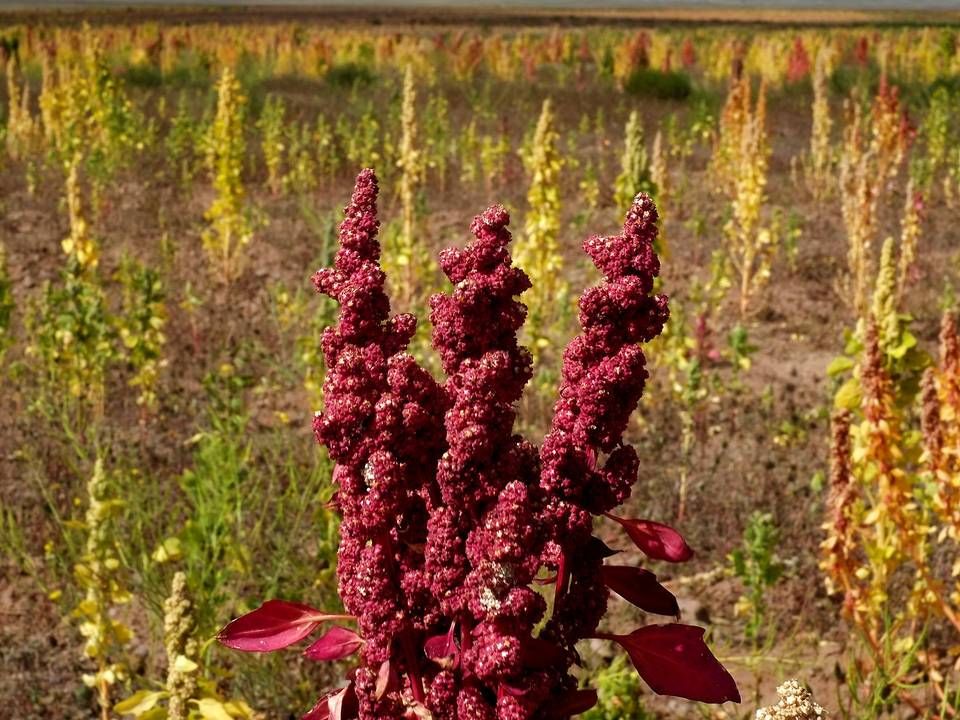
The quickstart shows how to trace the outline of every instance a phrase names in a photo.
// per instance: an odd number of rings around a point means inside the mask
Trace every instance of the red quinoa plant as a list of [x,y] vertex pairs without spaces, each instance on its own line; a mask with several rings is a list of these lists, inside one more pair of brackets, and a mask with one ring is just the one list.
[[567,346],[552,426],[540,449],[513,432],[517,402],[532,373],[531,354],[516,341],[527,310],[516,298],[531,286],[526,274],[511,263],[506,209],[493,205],[472,221],[474,240],[464,249],[447,249],[439,260],[454,289],[430,298],[433,341],[447,378],[441,385],[405,351],[416,325],[412,315],[390,316],[377,238],[377,179],[370,169],[360,173],[340,231],[340,247],[333,266],[314,275],[316,288],[340,302],[339,322],[324,332],[323,349],[327,363],[324,410],[314,420],[315,434],[334,459],[342,535],[338,561],[339,592],[349,615],[331,615],[297,603],[272,600],[226,626],[218,637],[223,644],[244,651],[270,652],[297,643],[331,620],[354,620],[357,631],[334,624],[304,652],[314,660],[337,660],[360,654],[345,686],[325,693],[304,720],[404,718],[447,720],[542,720],[571,717],[594,706],[598,696],[568,672],[581,661],[575,646],[582,639],[601,638],[621,644],[653,691],[711,703],[740,700],[734,680],[704,645],[702,628],[676,623],[645,625],[624,636],[599,631],[610,589],[648,613],[678,617],[677,600],[645,567],[604,563],[616,553],[593,534],[595,518],[603,516],[619,524],[649,558],[682,563],[693,553],[676,530],[652,521],[614,516],[612,510],[627,499],[638,476],[639,458],[622,437],[648,376],[641,344],[659,335],[668,315],[666,296],[652,294],[660,263],[652,247],[657,233],[657,210],[648,195],[637,195],[619,236],[589,238],[583,247],[604,276],[602,284],[585,290],[579,302],[582,333]]

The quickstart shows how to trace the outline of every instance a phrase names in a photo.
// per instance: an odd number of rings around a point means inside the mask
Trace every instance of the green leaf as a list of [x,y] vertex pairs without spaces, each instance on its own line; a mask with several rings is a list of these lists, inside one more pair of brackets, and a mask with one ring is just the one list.
[[910,349],[916,345],[916,339],[908,332],[904,332],[904,333],[899,344],[889,350],[889,355],[894,359],[902,359]]
[[853,368],[855,364],[852,358],[845,356],[836,356],[829,364],[826,370],[827,375],[833,377],[849,370]]

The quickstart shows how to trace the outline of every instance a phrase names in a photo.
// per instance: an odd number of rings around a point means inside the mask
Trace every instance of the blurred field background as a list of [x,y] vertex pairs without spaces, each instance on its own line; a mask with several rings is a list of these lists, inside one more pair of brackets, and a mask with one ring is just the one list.
[[[530,293],[527,336],[538,363],[521,408],[522,429],[540,438],[549,420],[562,346],[576,333],[576,292],[596,279],[579,246],[588,235],[614,233],[636,191],[650,191],[662,213],[662,289],[672,297],[669,329],[648,351],[652,379],[630,435],[642,459],[641,482],[628,505],[679,527],[698,554],[691,564],[656,569],[680,600],[685,619],[710,627],[711,644],[742,686],[743,706],[705,709],[651,695],[625,662],[600,645],[584,648],[585,667],[602,698],[590,718],[751,717],[784,678],[800,678],[834,717],[953,717],[959,707],[956,543],[960,529],[960,366],[948,339],[960,268],[956,207],[960,194],[960,71],[955,12],[691,8],[625,11],[420,9],[381,13],[355,8],[286,8],[0,11],[2,154],[0,158],[0,549],[0,695],[11,718],[166,717],[161,699],[146,707],[168,679],[163,607],[175,573],[182,572],[191,595],[198,699],[191,718],[298,717],[345,668],[310,664],[295,653],[237,657],[210,641],[217,627],[270,596],[335,608],[336,515],[330,510],[332,467],[309,432],[324,372],[318,341],[336,308],[311,290],[310,275],[331,260],[342,209],[360,167],[375,166],[381,179],[381,236],[395,310],[415,312],[424,330],[414,341],[417,356],[437,368],[429,343],[426,297],[446,287],[433,259],[441,248],[466,243],[472,217],[494,201],[509,208],[519,263],[551,294]],[[845,506],[831,483],[831,413],[850,412],[853,449],[834,446],[833,479],[844,451],[853,458],[845,480],[858,491]],[[867,380],[879,361],[889,385],[879,400]],[[614,597],[614,626],[637,611]],[[871,360],[871,318],[881,331]]]

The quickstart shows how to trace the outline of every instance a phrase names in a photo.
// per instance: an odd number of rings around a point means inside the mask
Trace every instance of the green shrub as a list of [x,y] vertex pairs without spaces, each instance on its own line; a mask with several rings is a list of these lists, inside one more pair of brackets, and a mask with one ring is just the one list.
[[332,66],[325,72],[325,79],[329,84],[339,88],[350,89],[360,86],[371,86],[375,79],[375,74],[368,66],[353,62],[348,62]]
[[617,656],[610,664],[596,671],[590,683],[596,687],[598,695],[598,704],[582,715],[583,720],[648,720],[652,717],[644,708],[640,699],[641,689],[639,677],[634,669],[623,656]]
[[629,94],[642,97],[651,97],[666,100],[677,100],[681,101],[687,99],[694,90],[688,74],[676,71],[664,71],[648,68],[640,68],[633,71],[624,81],[623,88]]

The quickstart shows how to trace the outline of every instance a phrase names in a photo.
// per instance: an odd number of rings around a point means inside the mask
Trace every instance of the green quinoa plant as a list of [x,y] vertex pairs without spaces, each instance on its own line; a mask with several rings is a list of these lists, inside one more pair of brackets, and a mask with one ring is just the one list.
[[264,103],[261,114],[257,122],[257,127],[261,134],[261,147],[267,172],[267,186],[274,195],[279,194],[283,188],[283,167],[285,148],[285,121],[286,107],[282,98],[274,94],[268,94]]
[[286,134],[287,160],[287,170],[282,182],[285,191],[291,192],[301,197],[317,189],[319,174],[314,143],[313,131],[308,124],[292,123],[287,127]]
[[13,284],[8,271],[5,247],[0,243],[0,368],[7,350],[13,345],[13,317],[16,306],[13,290]]
[[249,379],[233,365],[225,364],[204,378],[208,398],[207,423],[192,439],[193,464],[178,480],[184,497],[187,518],[177,534],[182,550],[182,567],[196,593],[195,617],[202,632],[209,632],[215,623],[216,607],[227,599],[227,590],[236,577],[249,569],[251,559],[245,537],[244,515],[248,507],[253,486],[250,481],[252,446],[244,434],[250,418],[242,396]]
[[381,135],[381,124],[372,108],[368,108],[358,117],[350,117],[346,114],[339,114],[335,124],[335,136],[338,143],[343,150],[344,157],[348,165],[352,167],[382,164],[383,150]]
[[670,174],[669,161],[670,154],[667,148],[662,129],[658,128],[654,136],[650,165],[650,176],[651,188],[655,194],[660,209],[660,234],[658,238],[658,252],[664,255],[668,255],[665,234],[665,227],[669,209],[672,209],[673,191]]
[[503,132],[482,135],[480,146],[480,164],[485,188],[488,193],[493,193],[498,184],[502,182],[504,174],[506,161],[510,153],[510,145],[509,140]]
[[580,716],[584,720],[649,720],[652,716],[644,709],[641,698],[641,684],[636,672],[622,656],[617,656],[609,664],[599,668],[590,675],[590,684],[597,689],[598,704]]
[[93,410],[95,416],[102,415],[107,367],[117,359],[114,327],[97,273],[98,245],[90,232],[84,215],[79,174],[80,159],[77,155],[68,172],[67,185],[67,199],[70,221],[70,234],[61,242],[67,260],[59,284],[46,286],[37,305],[33,307],[26,320],[27,334],[31,339],[26,350],[28,357],[36,359],[43,398],[34,405],[39,408],[48,400],[66,407],[76,401]]
[[299,373],[311,409],[322,407],[322,387],[325,366],[321,350],[321,339],[324,328],[329,325],[333,306],[324,303],[320,312],[314,311],[311,297],[302,289],[292,290],[279,284],[271,289],[271,310],[281,341],[281,347],[295,349],[290,363]]
[[160,374],[166,365],[163,352],[166,341],[164,330],[167,318],[164,287],[158,272],[128,258],[120,266],[118,278],[123,289],[123,307],[121,315],[117,319],[119,337],[133,374],[129,381],[130,386],[138,389],[137,403],[144,418],[155,411],[158,403],[157,390]]
[[631,204],[635,196],[642,191],[657,197],[659,206],[659,197],[652,180],[649,158],[646,147],[643,124],[638,111],[633,110],[630,114],[624,130],[624,149],[621,158],[621,173],[616,177],[614,196],[617,216],[622,215]]
[[170,119],[163,142],[166,160],[173,176],[181,186],[186,186],[191,182],[201,167],[196,151],[198,147],[202,147],[202,133],[198,131],[198,124],[190,110],[186,93],[181,90],[177,100],[176,111]]
[[737,602],[737,614],[746,617],[745,634],[748,640],[757,644],[765,634],[772,636],[771,622],[768,618],[767,592],[782,578],[785,567],[776,554],[780,536],[772,514],[755,511],[750,517],[744,530],[742,547],[733,551],[729,557],[731,573],[743,583],[745,592]]
[[208,130],[205,122],[194,117],[190,109],[186,93],[182,91],[178,97],[176,114],[171,119],[163,144],[168,165],[179,186],[188,187],[203,167],[203,154],[204,139]]
[[438,182],[441,192],[445,191],[448,179],[448,167],[454,144],[452,138],[449,115],[449,103],[445,95],[438,93],[432,93],[428,98],[423,117],[425,162],[428,169],[434,173]]
[[319,113],[312,135],[312,142],[315,148],[317,169],[319,175],[325,179],[327,186],[331,184],[334,177],[342,165],[343,160],[340,150],[335,129],[324,114]]
[[479,137],[475,118],[472,118],[457,140],[457,145],[460,167],[459,180],[461,185],[469,187],[477,182],[480,173],[479,160],[479,153],[481,145],[481,141]]
[[[926,114],[921,124],[919,134],[925,151],[923,155],[915,154],[915,157],[922,157],[924,165],[924,181],[920,189],[928,193],[936,182],[939,173],[945,164],[949,149],[955,137],[951,124],[952,105],[954,100],[949,89],[942,86],[932,92]],[[952,187],[944,177],[944,190]]]
[[579,192],[580,204],[582,208],[573,218],[572,225],[577,232],[582,232],[593,219],[600,204],[601,189],[595,163],[590,159],[585,165],[577,187]]

